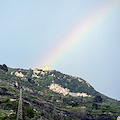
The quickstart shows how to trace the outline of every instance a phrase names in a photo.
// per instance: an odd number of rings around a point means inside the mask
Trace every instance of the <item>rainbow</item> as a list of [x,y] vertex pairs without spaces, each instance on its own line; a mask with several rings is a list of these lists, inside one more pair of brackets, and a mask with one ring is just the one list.
[[94,32],[95,28],[97,28],[101,22],[105,22],[103,21],[105,20],[113,14],[114,14],[114,13],[118,7],[118,2],[114,2],[116,1],[113,2],[109,2],[109,4],[103,6],[98,9],[98,8],[94,11],[96,12],[92,12],[92,16],[89,17],[78,25],[78,27],[73,30],[68,36],[69,37],[64,38],[63,42],[59,45],[56,47],[55,48],[43,61],[44,62],[40,62],[40,61],[36,64],[40,65],[39,64],[43,65],[41,66],[48,65],[53,68],[54,68],[54,64],[55,65],[61,61],[61,59],[62,59],[68,54],[70,50],[78,44],[80,44],[80,42],[82,42],[87,35]]

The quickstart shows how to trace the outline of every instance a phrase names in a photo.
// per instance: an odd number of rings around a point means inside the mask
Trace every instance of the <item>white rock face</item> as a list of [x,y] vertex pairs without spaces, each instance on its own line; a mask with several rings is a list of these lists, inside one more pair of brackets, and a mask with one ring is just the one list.
[[38,75],[40,72],[36,67],[33,72],[32,78],[33,77],[40,78]]
[[10,99],[11,103],[12,102],[16,101],[16,99]]
[[24,77],[24,75],[20,72],[21,73],[15,72],[15,75],[19,77]]
[[87,81],[86,83],[88,86],[89,88],[90,86],[90,85]]
[[120,116],[119,117],[118,115],[117,120],[120,120]]
[[43,72],[40,73],[44,76],[46,72],[41,71]]
[[12,76],[14,72],[11,72],[11,74]]
[[64,95],[70,94],[70,95],[75,97],[79,96],[88,97],[92,97],[89,95],[86,94],[88,93],[76,93],[70,92],[70,90],[66,88],[64,88],[57,84],[53,83],[49,86],[48,85],[49,89],[50,89],[57,93],[61,94],[62,93]]
[[37,74],[41,72],[36,68],[35,68],[33,72],[34,74],[37,73]]
[[[56,76],[54,74],[50,74],[52,75],[48,75],[54,77]],[[50,73],[50,72],[49,71],[49,73]]]
[[78,79],[79,82],[83,82],[84,84],[84,81],[79,78]]
[[62,93],[63,95],[67,95],[69,93],[69,89],[65,88],[65,89],[59,85],[54,83],[52,83],[49,87],[48,85],[49,89],[50,89],[54,91],[55,92],[60,93],[58,94]]
[[32,77],[41,78],[35,74],[33,74]]

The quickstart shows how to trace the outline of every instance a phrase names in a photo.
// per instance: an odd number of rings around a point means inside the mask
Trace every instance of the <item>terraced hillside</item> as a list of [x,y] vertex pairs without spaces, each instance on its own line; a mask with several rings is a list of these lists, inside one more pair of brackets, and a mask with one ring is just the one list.
[[79,119],[85,120],[83,119],[89,120],[104,119],[115,120],[120,113],[120,102],[103,95],[98,92],[86,81],[81,78],[76,77],[64,74],[60,72],[53,70],[44,71],[40,69],[36,69],[32,70],[32,69],[27,70],[23,69],[18,69],[8,68],[8,70],[1,68],[0,69],[0,119],[3,120],[15,120],[17,115],[17,111],[18,105],[20,88],[22,88],[23,92],[23,119],[26,120],[30,120],[28,119],[35,120],[40,119],[40,118],[44,120],[81,120]]

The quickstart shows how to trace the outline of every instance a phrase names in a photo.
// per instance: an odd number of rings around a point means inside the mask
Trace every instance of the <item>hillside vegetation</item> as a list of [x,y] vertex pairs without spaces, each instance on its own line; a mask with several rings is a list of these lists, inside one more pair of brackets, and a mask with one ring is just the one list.
[[98,92],[86,81],[81,78],[76,77],[64,74],[58,71],[53,70],[45,71],[38,69],[33,70],[31,69],[27,70],[23,69],[17,69],[9,68],[5,65],[1,65],[0,70],[0,120],[16,120],[19,98],[19,93],[21,88],[23,91],[23,119],[26,120],[36,120],[41,118],[43,120],[98,120],[116,120],[117,116],[119,116],[120,114],[120,101],[115,100],[108,97]]

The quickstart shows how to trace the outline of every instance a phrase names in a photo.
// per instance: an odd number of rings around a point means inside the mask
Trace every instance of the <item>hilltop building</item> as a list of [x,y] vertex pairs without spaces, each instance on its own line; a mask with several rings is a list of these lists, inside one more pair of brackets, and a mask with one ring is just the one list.
[[49,66],[43,66],[41,69],[44,71],[48,71],[49,70]]
[[45,71],[49,71],[49,66],[43,66],[41,69],[35,68],[33,71],[34,74],[38,74],[42,71],[41,70]]

